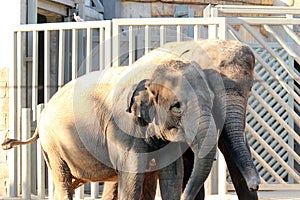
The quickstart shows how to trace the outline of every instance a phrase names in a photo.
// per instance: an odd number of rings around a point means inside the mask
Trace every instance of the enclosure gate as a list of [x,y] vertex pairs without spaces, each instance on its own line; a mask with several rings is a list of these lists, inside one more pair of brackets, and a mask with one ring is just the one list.
[[[53,93],[68,81],[91,71],[113,66],[129,65],[152,49],[158,47],[167,42],[174,41],[194,40],[210,38],[218,38],[239,40],[249,44],[256,56],[255,81],[249,101],[246,130],[248,139],[255,164],[261,176],[261,189],[300,190],[300,164],[299,149],[300,139],[299,135],[300,121],[299,114],[300,110],[299,67],[300,38],[296,31],[300,26],[300,20],[296,18],[277,17],[273,18],[267,17],[256,18],[246,17],[214,17],[208,16],[204,18],[195,18],[183,19],[177,18],[125,19],[115,19],[111,21],[72,23],[60,23],[29,25],[21,25],[15,32],[15,66],[10,72],[10,137],[21,138],[21,133],[28,132],[27,128],[21,131],[21,125],[32,110],[32,125],[36,123],[38,114],[42,107],[36,107],[40,103],[47,103]],[[28,188],[23,185],[23,190],[20,183],[27,181],[23,169],[26,161],[21,159],[21,152],[28,152],[18,148],[9,151],[10,176],[9,189],[9,196],[17,196],[22,189],[22,195],[31,195],[25,192]],[[36,147],[32,146],[31,166],[38,162],[40,166],[32,169],[31,190],[42,198],[46,195],[45,188],[47,184],[49,198],[53,190],[50,176],[46,179],[45,171],[35,172],[45,167],[40,154],[36,155]],[[92,198],[98,198],[99,187],[97,183],[90,185]],[[83,189],[76,191],[76,198],[83,198]],[[227,190],[234,189],[228,177],[227,184]],[[22,108],[31,108],[28,110],[24,110],[22,115]],[[30,123],[26,122],[28,127]]]

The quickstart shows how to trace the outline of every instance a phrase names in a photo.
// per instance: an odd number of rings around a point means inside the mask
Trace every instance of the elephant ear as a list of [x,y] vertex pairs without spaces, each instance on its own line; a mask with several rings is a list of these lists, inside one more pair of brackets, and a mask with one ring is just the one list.
[[143,120],[148,123],[151,123],[155,115],[154,97],[153,93],[149,90],[149,80],[143,80],[138,83],[138,84],[134,85],[128,95],[127,100],[127,109],[126,111]]

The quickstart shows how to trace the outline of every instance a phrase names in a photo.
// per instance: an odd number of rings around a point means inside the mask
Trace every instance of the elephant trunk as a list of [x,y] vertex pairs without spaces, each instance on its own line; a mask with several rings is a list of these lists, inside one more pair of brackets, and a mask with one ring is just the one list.
[[227,94],[226,111],[226,118],[224,126],[221,134],[219,140],[219,147],[223,153],[225,147],[226,150],[235,164],[238,168],[245,180],[248,187],[249,191],[257,191],[260,183],[259,175],[253,163],[252,157],[246,139],[244,131],[245,123],[245,118],[247,102],[247,98],[240,95],[234,94]]
[[192,172],[188,182],[182,195],[180,200],[194,199],[200,190],[210,171],[212,166],[213,161],[216,151],[216,146],[218,137],[215,122],[211,112],[209,112],[204,116],[200,118],[198,132],[195,136],[193,142],[189,145],[194,153],[194,163]]

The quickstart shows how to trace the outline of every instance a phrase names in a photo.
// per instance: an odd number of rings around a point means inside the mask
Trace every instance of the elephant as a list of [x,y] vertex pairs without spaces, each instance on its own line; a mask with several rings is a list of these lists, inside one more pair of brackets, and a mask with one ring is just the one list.
[[[255,61],[254,54],[248,46],[238,41],[218,39],[208,39],[195,41],[173,42],[167,43],[162,46],[151,51],[147,54],[140,58],[132,64],[134,66],[143,64],[147,65],[152,64],[159,64],[174,59],[178,59],[187,62],[196,62],[203,70],[206,75],[210,89],[214,92],[215,96],[213,107],[213,114],[219,132],[221,132],[218,143],[218,146],[225,158],[229,172],[238,196],[239,200],[258,200],[257,192],[260,182],[259,175],[254,165],[247,140],[244,132],[246,111],[248,97],[253,83],[253,73]],[[193,167],[193,155],[192,151],[187,151],[184,155],[184,185],[188,182],[188,178]],[[204,186],[195,199],[204,199]],[[105,184],[104,188],[111,187],[110,191],[113,191],[112,185]],[[221,82],[225,85],[216,84]]]
[[[2,148],[6,150],[18,145],[29,144],[39,139],[45,159],[52,175],[55,186],[55,199],[72,199],[74,190],[86,182],[113,181],[118,182],[118,199],[125,200],[131,199],[136,200],[140,199],[144,179],[149,180],[145,174],[157,173],[165,188],[165,199],[192,199],[202,186],[210,171],[216,150],[218,135],[212,111],[214,96],[208,85],[205,75],[199,66],[193,62],[184,62],[180,60],[172,60],[156,65],[146,65],[126,67],[116,67],[101,71],[91,72],[68,83],[63,87],[50,99],[42,113],[34,135],[26,141],[7,138],[2,144]],[[187,148],[191,148],[195,155],[194,166],[184,191],[181,193],[183,175],[182,154]]]

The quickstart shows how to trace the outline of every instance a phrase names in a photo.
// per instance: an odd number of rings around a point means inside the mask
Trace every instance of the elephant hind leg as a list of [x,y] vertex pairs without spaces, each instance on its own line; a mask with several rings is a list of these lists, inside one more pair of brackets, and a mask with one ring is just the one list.
[[65,162],[60,159],[55,162],[51,162],[51,172],[55,187],[55,191],[54,198],[56,200],[71,200],[73,199],[72,180],[72,176],[70,170],[68,166]]
[[74,194],[76,189],[80,187],[87,182],[81,180],[74,177],[73,176],[73,180],[71,188],[71,194],[73,195]]

